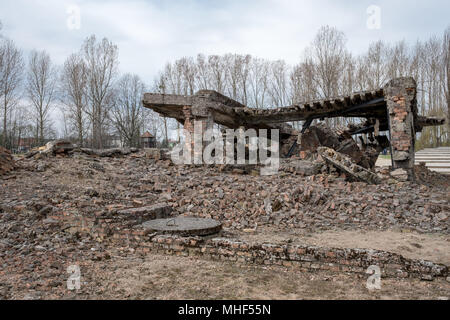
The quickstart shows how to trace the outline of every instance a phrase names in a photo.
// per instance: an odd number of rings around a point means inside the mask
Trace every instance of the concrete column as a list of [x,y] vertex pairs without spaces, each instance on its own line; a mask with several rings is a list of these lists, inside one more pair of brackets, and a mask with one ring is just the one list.
[[185,150],[188,154],[189,155],[184,155],[185,161],[191,163],[193,154],[194,147],[193,142],[194,144],[194,120],[192,115],[191,106],[184,106],[183,109],[184,120],[184,124],[185,136],[184,136]]
[[203,138],[205,133],[208,129],[213,129],[213,125],[214,123],[212,115],[208,113],[207,117],[196,116],[194,122],[194,140],[202,142],[200,143],[195,143],[194,148],[194,164],[203,164],[203,151],[206,145],[206,143]]
[[[184,128],[190,135],[189,139],[185,136],[186,150],[189,150],[194,164],[202,164],[203,154],[203,150],[205,146],[205,141],[203,141],[203,137],[206,131],[213,128],[214,122],[212,114],[209,113],[205,116],[193,115],[191,106],[186,106],[182,108],[185,119],[184,124]],[[197,139],[202,142],[198,144],[195,143],[196,138]]]
[[400,174],[403,169],[408,180],[414,180],[414,162],[415,154],[414,150],[415,136],[414,121],[417,116],[416,83],[413,78],[398,78],[390,81],[384,88],[384,94],[387,105],[388,119],[390,131],[393,166],[393,170],[401,169]]

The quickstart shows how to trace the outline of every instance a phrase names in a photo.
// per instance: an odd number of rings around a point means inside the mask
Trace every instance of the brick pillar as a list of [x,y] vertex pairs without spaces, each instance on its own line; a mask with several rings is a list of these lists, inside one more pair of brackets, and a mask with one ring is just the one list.
[[414,149],[415,137],[414,121],[417,114],[416,89],[416,83],[413,78],[398,78],[390,81],[384,88],[384,94],[387,105],[388,119],[391,138],[391,145],[393,165],[393,170],[402,169],[406,172],[409,180],[414,180],[414,163],[415,153]]
[[[184,129],[189,132],[191,136],[190,139],[185,139],[186,146],[186,150],[190,150],[190,151],[194,164],[202,164],[203,154],[203,150],[205,146],[205,143],[202,138],[207,129],[212,129],[214,122],[213,118],[211,114],[207,114],[207,117],[199,116],[195,116],[192,114],[192,110],[190,106],[183,107],[183,112],[185,119],[184,125]],[[201,144],[194,144],[196,136],[195,134],[196,128],[202,136],[201,138],[202,142]]]
[[[196,143],[194,146],[194,164],[203,164],[203,151],[206,145],[206,143],[203,138],[205,133],[208,129],[212,129],[214,123],[213,118],[211,114],[208,114],[207,117],[197,116],[195,118],[194,127],[194,131],[198,131],[197,135],[194,135],[195,138],[200,140],[201,138],[202,143]],[[198,137],[196,136],[199,135]]]

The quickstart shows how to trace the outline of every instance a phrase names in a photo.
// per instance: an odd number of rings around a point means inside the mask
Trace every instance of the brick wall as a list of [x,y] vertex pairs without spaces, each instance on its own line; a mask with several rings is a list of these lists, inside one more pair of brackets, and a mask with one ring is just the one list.
[[410,181],[414,179],[414,147],[415,135],[414,122],[417,115],[416,86],[414,79],[410,78],[399,78],[390,81],[384,89],[385,98],[387,105],[391,135],[391,143],[393,160],[394,164],[394,169],[401,169],[405,170]]
[[[382,277],[399,278],[413,277],[430,280],[436,277],[449,277],[449,267],[444,265],[422,260],[409,259],[397,254],[384,251],[368,249],[330,248],[314,246],[301,245],[258,243],[250,243],[236,239],[220,238],[184,237],[173,235],[158,235],[143,229],[135,221],[118,216],[114,217],[85,217],[69,215],[52,216],[52,218],[60,220],[73,232],[78,232],[82,235],[88,235],[98,240],[107,242],[116,247],[129,247],[144,255],[150,252],[184,256],[192,256],[204,259],[228,261],[246,264],[271,265],[281,266],[307,272],[313,272],[319,270],[326,270],[334,272],[346,272],[364,274],[369,266],[375,265],[381,268]],[[156,218],[157,212],[164,209],[159,209],[152,211]],[[146,219],[152,218],[148,215]]]
[[262,244],[248,243],[243,241],[223,238],[206,239],[199,237],[182,237],[171,235],[150,235],[144,231],[134,230],[127,234],[115,237],[122,242],[126,239],[129,245],[134,246],[137,252],[144,254],[151,252],[174,255],[199,257],[205,259],[229,261],[238,263],[266,265],[277,265],[295,269],[306,272],[313,272],[319,270],[326,270],[336,272],[347,272],[365,274],[368,267],[375,264],[382,269],[382,277],[401,278],[411,277],[428,279],[436,277],[448,277],[448,266],[421,260],[407,259],[400,255],[383,251],[366,249],[346,249],[296,245]]

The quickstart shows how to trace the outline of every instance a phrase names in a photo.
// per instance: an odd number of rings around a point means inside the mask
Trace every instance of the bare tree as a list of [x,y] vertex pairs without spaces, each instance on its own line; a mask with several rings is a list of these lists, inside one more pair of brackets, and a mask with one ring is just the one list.
[[211,82],[211,89],[215,90],[221,93],[224,93],[227,79],[226,78],[225,65],[223,60],[220,56],[216,55],[212,55],[208,57],[208,69],[209,67],[211,78],[210,76]]
[[34,109],[36,128],[36,136],[40,144],[42,144],[47,133],[51,132],[49,117],[49,115],[55,96],[55,87],[57,76],[56,70],[52,63],[49,55],[44,51],[39,52],[34,50],[31,53],[29,61],[27,83],[27,93]]
[[[167,71],[168,69],[166,65],[165,73],[161,73],[158,75],[160,76],[155,79],[154,86],[154,91],[158,92],[162,94],[166,94],[167,92],[168,83],[167,76]],[[165,117],[158,117],[161,121],[163,129],[163,145],[166,145],[168,142],[168,119]]]
[[320,29],[313,42],[312,47],[312,58],[315,64],[317,86],[320,88],[320,92],[324,98],[330,97],[338,95],[339,82],[341,80],[344,68],[344,60],[347,53],[345,47],[346,39],[344,34],[336,29],[328,26],[325,26]]
[[197,87],[200,91],[201,90],[211,89],[212,87],[210,83],[210,73],[208,64],[206,58],[203,54],[198,54],[197,57],[196,61],[197,71],[196,77],[197,81]]
[[295,103],[299,103],[316,99],[318,95],[317,88],[315,84],[315,76],[314,72],[315,66],[311,59],[305,59],[305,61],[295,66],[292,70],[290,74],[291,90],[291,100]]
[[142,102],[142,97],[145,91],[145,85],[137,75],[125,74],[119,81],[117,85],[114,107],[112,111],[112,120],[115,127],[119,133],[125,145],[132,147],[139,147],[140,131],[143,127],[144,116]]
[[269,62],[262,59],[257,59],[253,58],[249,70],[249,105],[259,109],[260,108],[266,108],[266,100],[268,88],[269,74],[269,69],[270,67]]
[[32,114],[30,114],[28,106],[22,103],[18,103],[17,107],[15,107],[12,111],[10,126],[10,134],[11,148],[14,150],[20,151],[20,143],[22,138],[29,137],[33,136],[33,127],[32,122],[33,118]]
[[250,65],[253,58],[249,55],[228,54],[220,58],[223,62],[224,66],[224,71],[226,74],[225,78],[227,82],[226,85],[226,93],[232,98],[236,100],[241,101],[244,105],[248,105],[248,91],[249,81]]
[[288,76],[288,67],[284,60],[279,60],[271,63],[270,66],[270,77],[269,88],[268,92],[271,100],[272,107],[280,107],[289,104],[289,99]]
[[387,66],[388,78],[392,79],[398,77],[406,76],[409,74],[410,52],[410,48],[404,40],[396,43],[393,48],[390,49],[388,55],[388,64]]
[[382,87],[387,81],[386,60],[388,52],[387,51],[388,49],[382,41],[377,41],[369,46],[368,52],[366,56],[366,60],[365,62],[368,68],[367,71],[367,76],[368,84],[366,89],[374,89]]
[[[321,28],[314,39],[310,53],[310,56],[315,65],[316,83],[322,98],[329,98],[341,94],[340,90],[345,68],[345,64],[348,54],[345,46],[346,44],[346,38],[343,32],[328,26],[326,26]],[[333,119],[332,123],[337,124],[339,120],[337,119]],[[329,119],[326,119],[327,123],[330,123]]]
[[197,68],[194,62],[193,58],[185,58],[187,57],[180,59],[181,69],[185,83],[184,88],[185,86],[185,92],[183,93],[193,95],[195,92],[196,88],[196,84]]
[[233,100],[238,100],[239,83],[239,79],[241,72],[242,65],[241,60],[241,56],[234,54],[228,54],[223,57],[226,73],[227,71],[227,93]]
[[89,101],[88,107],[85,109],[90,119],[92,130],[92,146],[99,149],[103,148],[104,142],[104,134],[109,116],[109,112],[112,106],[113,98],[113,92],[114,82],[117,76],[118,60],[118,47],[105,38],[97,43],[96,37],[93,35],[86,39],[82,47],[82,54],[87,72],[87,94]]
[[8,117],[10,116],[10,112],[16,107],[21,95],[20,89],[24,64],[21,51],[17,48],[12,40],[3,40],[0,46],[0,93],[3,121],[3,128],[0,141],[1,145],[7,148],[11,148],[11,143],[8,132]]
[[88,103],[87,96],[87,88],[88,82],[86,65],[82,57],[78,54],[72,54],[67,59],[64,64],[61,76],[61,96],[64,107],[64,115],[69,124],[74,130],[77,137],[77,141],[80,146],[84,145],[87,132],[87,120],[85,114],[86,107]]

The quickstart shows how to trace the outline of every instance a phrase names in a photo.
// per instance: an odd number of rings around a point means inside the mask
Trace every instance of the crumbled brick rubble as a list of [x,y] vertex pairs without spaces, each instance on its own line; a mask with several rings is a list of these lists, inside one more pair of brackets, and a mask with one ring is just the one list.
[[[144,220],[181,215],[211,218],[222,221],[225,230],[241,230],[266,225],[285,230],[289,228],[302,228],[306,230],[350,229],[361,230],[384,230],[394,228],[404,228],[421,232],[436,232],[449,235],[448,177],[439,176],[439,184],[429,183],[437,178],[425,169],[420,169],[421,183],[401,182],[391,178],[387,169],[381,168],[378,173],[383,182],[378,185],[347,181],[343,175],[320,162],[298,164],[293,160],[286,161],[277,176],[260,176],[251,169],[247,175],[245,170],[224,171],[214,166],[175,166],[168,160],[155,160],[152,154],[143,152],[105,157],[76,152],[69,156],[57,153],[53,156],[21,158],[16,161],[17,169],[0,178],[0,278],[4,280],[0,287],[0,296],[7,298],[14,292],[25,290],[63,290],[67,274],[64,268],[76,261],[82,266],[98,261],[107,261],[112,253],[120,248],[136,252],[176,249],[159,245],[160,236],[147,234],[138,227]],[[306,262],[303,253],[295,259],[284,251],[295,248],[274,246],[284,254],[278,257],[265,249],[263,258],[255,261],[259,244],[248,244],[247,255],[251,263],[269,261],[275,265],[292,265],[299,268],[340,270],[354,259],[355,272],[361,272],[369,252],[350,251],[321,248],[313,249],[298,247],[313,252],[335,252],[342,261],[321,259]],[[445,267],[404,259],[388,253],[380,253],[380,263],[393,264],[386,269],[395,276],[445,275]],[[204,239],[191,246],[185,246],[179,251],[205,255],[210,245],[223,253],[224,259],[233,261],[240,251],[226,253],[236,240],[223,240],[226,245],[215,245],[218,240]]]

